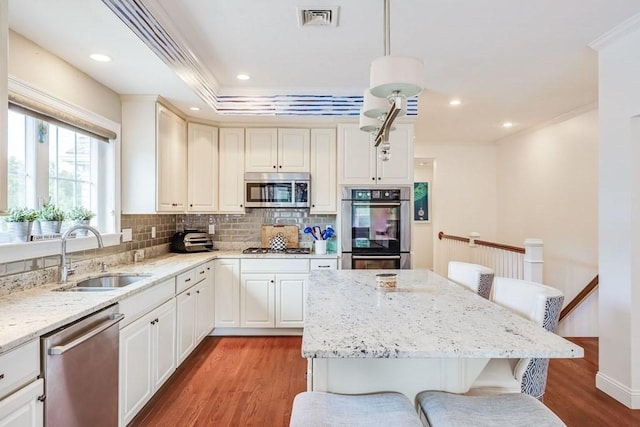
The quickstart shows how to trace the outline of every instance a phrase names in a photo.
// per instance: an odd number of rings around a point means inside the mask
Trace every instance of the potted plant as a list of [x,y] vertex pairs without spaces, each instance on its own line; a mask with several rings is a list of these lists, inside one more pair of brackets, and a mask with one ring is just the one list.
[[[89,224],[91,219],[95,217],[95,213],[88,209],[82,206],[76,206],[70,210],[67,214],[67,219],[73,220],[74,224]],[[83,236],[87,235],[87,230],[77,230],[76,233],[77,236]]]
[[13,207],[8,210],[8,215],[3,219],[7,224],[9,232],[13,236],[13,240],[26,242],[30,240],[32,230],[33,222],[38,216],[37,211],[27,208],[19,208]]
[[65,214],[63,210],[59,208],[54,204],[48,203],[43,206],[38,212],[38,218],[42,234],[55,234],[60,233],[62,222],[65,218]]

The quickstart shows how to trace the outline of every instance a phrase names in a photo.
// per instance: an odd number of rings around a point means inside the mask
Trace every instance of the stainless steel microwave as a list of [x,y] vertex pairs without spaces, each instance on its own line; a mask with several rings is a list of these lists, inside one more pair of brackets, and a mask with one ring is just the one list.
[[267,173],[245,172],[245,206],[249,208],[306,208],[310,207],[310,182],[311,178],[310,173]]

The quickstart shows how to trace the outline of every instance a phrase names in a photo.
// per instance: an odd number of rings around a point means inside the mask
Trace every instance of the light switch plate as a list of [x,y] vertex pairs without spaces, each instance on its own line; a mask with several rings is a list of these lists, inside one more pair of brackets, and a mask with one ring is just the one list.
[[211,234],[215,234],[215,224],[209,224],[208,229],[208,233]]
[[151,228],[151,238],[156,238],[156,228],[157,227],[153,226]]
[[126,228],[128,229],[122,229],[122,242],[127,242],[132,241],[132,229],[130,228]]

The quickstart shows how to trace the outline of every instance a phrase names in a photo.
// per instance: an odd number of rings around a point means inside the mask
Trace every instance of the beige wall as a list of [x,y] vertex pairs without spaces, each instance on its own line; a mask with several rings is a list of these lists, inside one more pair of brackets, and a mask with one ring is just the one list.
[[[537,131],[503,140],[497,144],[497,237],[500,242],[521,246],[525,238],[541,238],[544,242],[544,282],[563,291],[568,302],[598,273],[598,113],[596,109],[561,122],[547,126]],[[594,293],[585,303],[561,323],[559,333],[566,336],[597,336],[597,297]]]
[[120,98],[118,94],[72,66],[63,60],[18,34],[10,30],[9,39],[8,74],[40,90],[69,103],[83,108],[117,123],[121,123],[121,107]]

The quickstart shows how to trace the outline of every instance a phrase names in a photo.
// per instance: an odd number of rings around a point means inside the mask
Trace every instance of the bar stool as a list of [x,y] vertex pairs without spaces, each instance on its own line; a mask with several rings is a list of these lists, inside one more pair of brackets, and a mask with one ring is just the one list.
[[418,394],[416,400],[422,421],[429,427],[533,427],[553,427],[567,426],[552,411],[534,397],[521,393],[478,396],[461,395],[438,391],[425,391]]
[[450,261],[448,264],[448,279],[457,283],[471,290],[486,299],[489,299],[492,287],[494,276],[494,271],[490,268],[477,264],[468,263],[457,261]]
[[294,399],[290,423],[290,427],[317,427],[338,426],[361,427],[424,427],[414,407],[409,399],[401,393],[391,392],[385,392],[357,395],[348,395],[320,392],[304,392],[298,394]]

